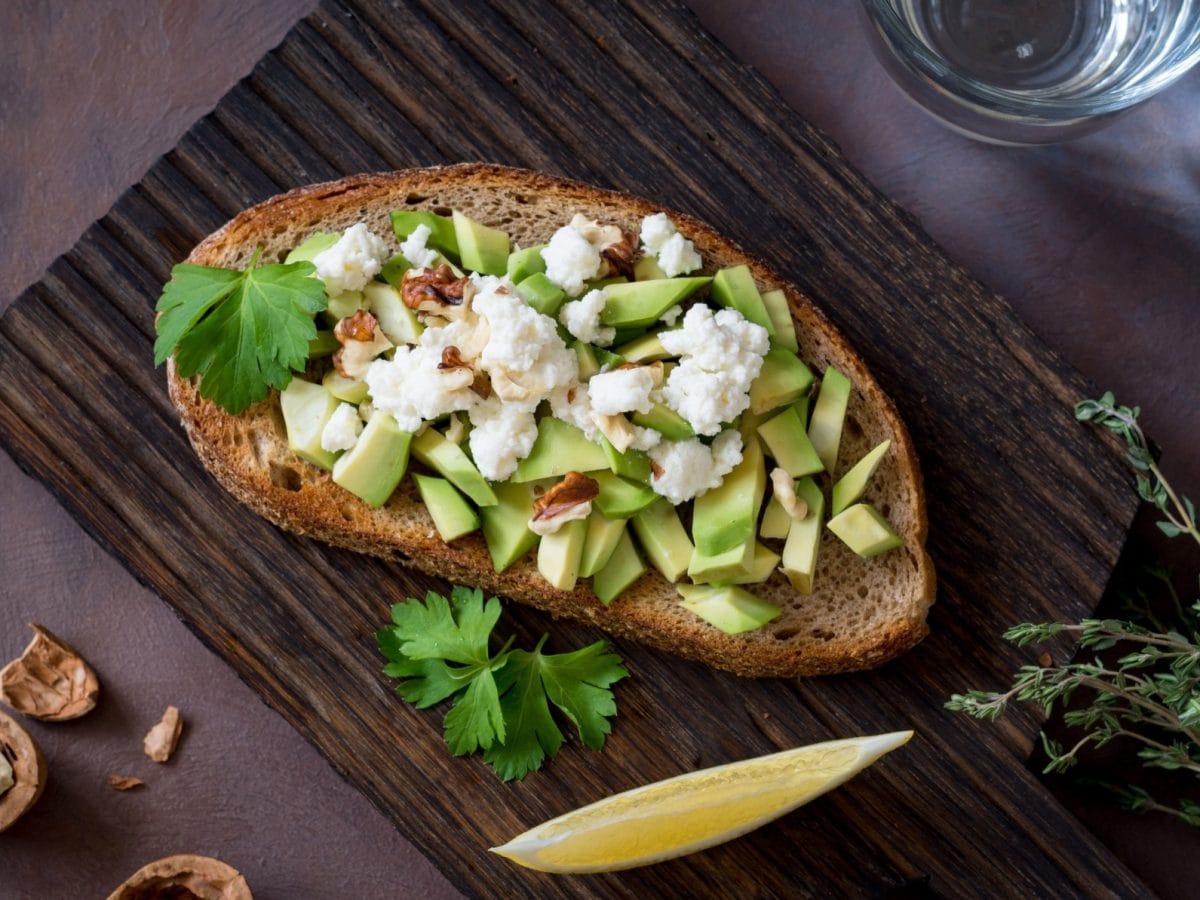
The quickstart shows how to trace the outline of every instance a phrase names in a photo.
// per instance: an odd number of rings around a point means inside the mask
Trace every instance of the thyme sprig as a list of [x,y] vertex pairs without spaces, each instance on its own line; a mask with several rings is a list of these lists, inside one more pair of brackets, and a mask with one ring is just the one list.
[[[946,708],[992,722],[1005,714],[1013,701],[1037,703],[1048,717],[1057,706],[1064,709],[1063,723],[1082,731],[1082,735],[1070,748],[1042,733],[1042,746],[1049,760],[1044,772],[1066,772],[1076,764],[1082,751],[1099,748],[1119,738],[1138,746],[1137,754],[1145,767],[1200,774],[1200,599],[1185,609],[1166,569],[1153,565],[1146,573],[1163,586],[1173,605],[1167,621],[1152,611],[1146,593],[1126,600],[1126,608],[1152,628],[1131,619],[1085,619],[1076,624],[1057,623],[1021,624],[1007,630],[1004,638],[1022,647],[1066,634],[1076,637],[1081,649],[1097,652],[1091,659],[1060,665],[1026,665],[1017,672],[1011,688],[1005,692],[972,691],[951,696]],[[1157,527],[1170,538],[1188,534],[1200,544],[1195,508],[1191,500],[1176,493],[1159,469],[1138,421],[1141,409],[1116,405],[1111,391],[1097,400],[1084,400],[1076,406],[1076,419],[1109,429],[1125,440],[1139,496],[1164,514]],[[1160,812],[1176,816],[1188,824],[1200,826],[1200,804],[1184,798],[1174,805],[1157,801],[1141,786],[1104,784],[1123,808],[1139,813]],[[1087,701],[1071,703],[1077,693]]]

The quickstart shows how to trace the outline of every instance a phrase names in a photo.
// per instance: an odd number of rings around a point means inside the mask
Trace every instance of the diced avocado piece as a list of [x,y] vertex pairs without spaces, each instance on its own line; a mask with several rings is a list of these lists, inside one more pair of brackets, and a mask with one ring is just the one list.
[[566,294],[543,273],[533,273],[515,285],[517,294],[530,306],[542,314],[556,319],[566,299]]
[[628,283],[629,279],[623,276],[612,276],[604,278],[592,280],[587,283],[589,290],[596,289],[605,289],[611,285]]
[[812,403],[812,396],[810,392],[800,398],[792,404],[792,408],[796,410],[797,414],[807,430],[810,416],[810,411]]
[[600,365],[596,356],[595,349],[592,345],[582,341],[574,340],[568,345],[576,353],[579,369],[579,377],[581,381],[585,381],[600,371]]
[[622,519],[612,519],[594,510],[587,519],[587,529],[579,572],[579,577],[591,577],[606,565],[620,540],[626,530],[626,521]]
[[624,328],[616,328],[612,346],[621,346],[643,337],[647,334],[647,327],[642,325]]
[[712,281],[711,277],[681,277],[611,284],[606,288],[607,300],[600,317],[603,325],[621,328],[650,325],[657,321],[666,310],[681,302]]
[[280,400],[290,449],[304,460],[325,469],[333,468],[336,455],[321,448],[321,434],[340,402],[323,386],[294,377],[280,393]]
[[759,533],[760,537],[766,539],[785,539],[788,535],[792,521],[791,517],[776,498],[773,495],[767,503],[760,526]]
[[333,246],[341,237],[340,233],[322,232],[315,232],[299,245],[291,250],[285,258],[284,263],[289,264],[299,262],[313,262],[317,254]]
[[331,330],[318,330],[317,336],[309,341],[308,358],[313,359],[328,356],[342,346]]
[[400,429],[394,418],[389,414],[376,411],[353,448],[342,455],[334,465],[332,480],[372,506],[381,507],[392,494],[406,472],[412,435]]
[[683,599],[680,604],[722,632],[729,634],[744,633],[761,627],[781,614],[781,608],[736,586],[681,585],[677,588]]
[[811,478],[802,478],[796,484],[797,497],[807,503],[807,513],[803,519],[789,519],[790,525],[781,560],[781,568],[797,592],[804,594],[812,594],[825,509],[825,501],[820,489]]
[[669,358],[671,354],[663,348],[658,332],[651,332],[614,348],[614,352],[628,362],[650,362]]
[[596,480],[599,486],[599,494],[593,501],[593,507],[609,519],[627,519],[647,508],[657,500],[658,496],[652,489],[645,485],[627,481],[608,471],[598,471],[589,476]]
[[780,561],[780,555],[772,551],[761,543],[755,543],[752,557],[744,573],[727,579],[723,579],[703,577],[692,579],[697,583],[742,584],[760,583],[767,581]]
[[532,515],[534,496],[532,484],[517,484],[510,481],[491,485],[498,502],[494,505],[480,508],[482,527],[494,568],[497,573],[503,572],[529,552],[538,541],[538,535],[527,528]]
[[695,582],[711,582],[718,581],[727,582],[748,575],[754,554],[755,542],[753,537],[720,553],[708,554],[697,546],[689,563],[687,574]]
[[573,425],[551,416],[546,416],[538,423],[538,435],[529,455],[519,463],[512,480],[522,482],[563,475],[570,471],[586,472],[608,468],[608,458],[598,444],[588,440],[584,433]]
[[692,556],[694,548],[679,518],[675,508],[666,498],[662,498],[631,519],[633,529],[649,561],[667,581],[674,583],[685,573]]
[[400,345],[418,343],[424,327],[417,317],[415,312],[404,303],[399,289],[388,284],[373,282],[365,287],[363,293],[364,299],[377,320],[383,333],[393,344]]
[[696,435],[691,426],[683,417],[663,404],[655,403],[648,413],[636,412],[632,413],[631,420],[633,424],[643,427],[651,428],[661,433],[664,438],[671,440],[686,440]]
[[330,322],[335,324],[343,318],[350,316],[364,306],[364,298],[362,292],[354,291],[345,291],[329,299],[325,313]]
[[432,428],[428,428],[413,439],[411,452],[420,462],[442,475],[472,500],[477,506],[484,507],[496,505],[498,500],[492,488],[460,446]]
[[539,544],[537,562],[539,571],[551,586],[568,592],[574,588],[579,575],[581,561],[588,528],[588,520],[576,520],[565,523],[554,533],[542,536]]
[[448,543],[478,529],[481,523],[477,512],[448,480],[436,477],[414,473],[414,479],[423,502],[428,510],[437,530],[443,541]]
[[757,431],[773,459],[794,478],[814,474],[823,470],[824,466],[809,438],[796,407],[792,406],[758,426]]
[[774,327],[774,333],[771,337],[772,346],[781,348],[795,354],[800,352],[795,330],[795,322],[785,291],[777,289],[761,293],[761,298]]
[[600,444],[608,460],[610,469],[616,475],[643,483],[649,483],[651,472],[648,454],[642,451],[630,448],[623,453],[617,450],[602,433],[598,438]]
[[401,242],[415,231],[418,226],[423,224],[429,227],[431,232],[427,246],[456,258],[460,256],[455,226],[451,219],[430,212],[401,210],[390,213],[393,230],[397,240]]
[[736,309],[748,320],[765,328],[770,336],[774,336],[775,328],[749,269],[746,264],[721,270],[713,277],[710,295],[720,305]]
[[633,272],[635,281],[659,280],[669,278],[658,263],[657,258],[653,256],[647,255],[642,258],[634,265]]
[[647,570],[626,528],[623,532],[606,565],[596,573],[593,579],[593,591],[604,604],[608,605],[643,575]]
[[895,548],[903,546],[904,541],[895,531],[885,517],[870,504],[859,503],[849,507],[826,523],[830,530],[861,557],[870,558]]
[[533,274],[546,272],[546,265],[541,253],[546,245],[538,245],[531,247],[516,250],[509,254],[506,266],[506,271],[509,278],[514,284],[518,284]]
[[750,409],[753,413],[762,414],[795,401],[810,391],[814,380],[811,370],[795,354],[780,348],[773,348],[765,355],[760,373],[750,387]]
[[502,275],[506,273],[509,250],[509,235],[502,230],[491,228],[475,221],[455,210],[452,215],[453,225],[459,251],[458,255],[462,265],[465,269],[484,274]]
[[812,412],[808,428],[808,433],[812,443],[828,472],[832,475],[836,465],[842,432],[851,390],[851,382],[842,373],[830,366],[825,371]]
[[694,502],[692,531],[696,547],[706,556],[716,556],[734,547],[742,547],[753,542],[765,489],[766,477],[764,456],[758,440],[751,440],[744,445],[742,461],[724,477],[720,485],[700,495]]
[[878,468],[891,445],[891,440],[885,440],[866,454],[833,485],[831,500],[831,514],[835,516],[862,497],[871,479]]
[[412,266],[402,254],[394,254],[382,267],[379,276],[389,285],[395,288],[400,288],[405,274]]
[[323,378],[322,383],[327,391],[333,396],[340,400],[356,405],[364,401],[368,394],[368,388],[365,382],[343,376],[335,369],[330,369]]
[[621,356],[602,347],[593,347],[597,361],[602,369],[612,369],[622,365],[625,361]]

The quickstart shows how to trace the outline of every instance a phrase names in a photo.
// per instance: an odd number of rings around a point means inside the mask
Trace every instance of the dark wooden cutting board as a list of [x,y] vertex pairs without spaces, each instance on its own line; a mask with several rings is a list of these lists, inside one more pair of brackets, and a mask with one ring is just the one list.
[[[1050,353],[996,296],[947,259],[913,220],[868,185],[821,134],[788,110],[761,78],[734,62],[678,4],[662,0],[573,4],[421,1],[410,4],[328,3],[304,21],[0,319],[0,438],[22,467],[47,483],[73,515],[357,786],[464,891],[481,896],[873,894],[923,882],[946,894],[1053,896],[1141,893],[1146,888],[1068,815],[1025,767],[1037,724],[1023,714],[991,727],[944,712],[947,695],[967,687],[997,685],[1029,656],[998,637],[1014,621],[1084,616],[1100,596],[1134,511],[1134,499],[1106,489],[1126,477],[1116,447],[1072,423],[1071,405],[1090,388]],[[642,194],[706,219],[803,286],[856,345],[901,408],[923,460],[940,588],[930,636],[917,650],[875,673],[810,681],[747,681],[618,641],[633,677],[619,686],[620,717],[604,754],[570,743],[547,769],[518,784],[501,784],[478,762],[451,759],[440,740],[440,714],[414,711],[393,697],[371,637],[390,603],[436,583],[401,568],[286,535],[240,508],[205,474],[186,442],[151,359],[152,306],[172,264],[239,209],[286,188],[353,172],[476,159],[528,166]],[[556,879],[522,870],[484,851],[527,827],[601,796],[681,772],[818,740],[902,728],[916,728],[916,740],[849,785],[749,837],[685,860],[616,875]],[[593,630],[512,606],[503,622],[527,637],[549,629],[558,650],[596,639]]]

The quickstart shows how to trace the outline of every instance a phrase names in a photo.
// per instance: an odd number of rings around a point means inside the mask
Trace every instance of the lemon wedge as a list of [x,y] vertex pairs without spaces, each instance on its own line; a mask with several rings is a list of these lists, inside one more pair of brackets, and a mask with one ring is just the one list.
[[850,779],[882,756],[906,743],[913,735],[912,730],[826,742],[692,772],[616,794],[543,823],[491,851],[529,868],[551,873],[589,873],[614,871],[658,862],[702,850],[737,837],[791,811]]

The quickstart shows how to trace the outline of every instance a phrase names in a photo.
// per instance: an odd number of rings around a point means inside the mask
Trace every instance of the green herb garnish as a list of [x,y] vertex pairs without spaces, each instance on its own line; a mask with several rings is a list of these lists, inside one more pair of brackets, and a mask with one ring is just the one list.
[[383,668],[386,675],[400,680],[396,693],[420,709],[454,698],[444,721],[444,736],[453,755],[463,755],[482,749],[485,759],[503,780],[520,779],[556,755],[565,739],[550,709],[556,706],[575,726],[584,745],[601,750],[617,707],[610,687],[628,674],[617,656],[608,652],[604,640],[572,653],[546,654],[541,651],[548,637],[544,634],[532,651],[511,649],[512,638],[494,655],[489,652],[489,638],[501,613],[501,603],[495,596],[485,602],[482,591],[455,586],[449,599],[430,591],[424,602],[413,598],[392,607],[393,624],[376,632],[380,650],[391,662]]
[[185,378],[200,374],[200,394],[234,415],[266,397],[269,388],[283,389],[291,381],[292,371],[303,371],[308,355],[308,342],[316,336],[315,314],[327,308],[323,282],[310,276],[316,271],[310,262],[256,266],[261,250],[256,250],[244,272],[184,263],[175,266],[157,305],[155,360],[156,367],[174,353],[178,375]]

